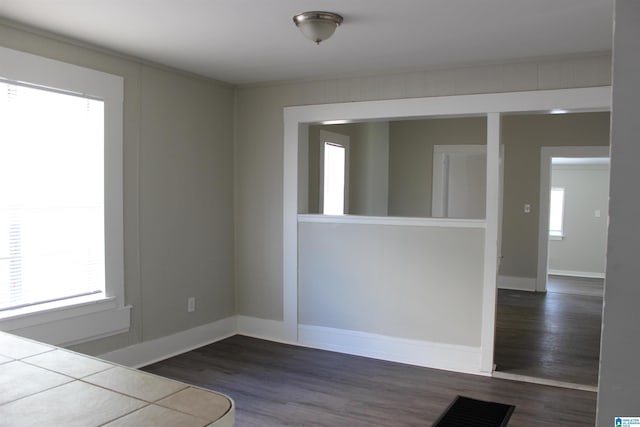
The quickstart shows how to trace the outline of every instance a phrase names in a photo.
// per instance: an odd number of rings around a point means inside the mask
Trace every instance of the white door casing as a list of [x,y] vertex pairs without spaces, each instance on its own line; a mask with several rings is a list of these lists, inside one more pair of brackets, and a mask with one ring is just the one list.
[[554,147],[541,147],[540,194],[539,199],[538,244],[538,256],[536,286],[536,292],[546,292],[548,269],[549,223],[550,196],[551,184],[551,162],[553,157],[571,157],[578,158],[609,157],[610,153],[610,146],[558,146]]

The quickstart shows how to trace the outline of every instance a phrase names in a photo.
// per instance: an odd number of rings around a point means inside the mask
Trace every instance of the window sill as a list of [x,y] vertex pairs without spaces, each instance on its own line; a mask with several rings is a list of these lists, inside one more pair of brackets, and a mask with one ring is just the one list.
[[118,307],[115,297],[105,297],[100,294],[81,297],[34,306],[0,312],[0,330],[5,331],[54,345],[64,346],[71,345],[128,331],[130,323],[130,306]]
[[486,228],[486,221],[483,219],[464,219],[442,218],[424,217],[426,218],[398,217],[382,217],[370,216],[348,215],[334,215],[312,214],[298,214],[298,223],[332,223],[355,224],[382,225],[409,226],[435,227],[458,228]]
[[552,241],[559,241],[564,239],[566,237],[563,235],[549,235],[549,240]]

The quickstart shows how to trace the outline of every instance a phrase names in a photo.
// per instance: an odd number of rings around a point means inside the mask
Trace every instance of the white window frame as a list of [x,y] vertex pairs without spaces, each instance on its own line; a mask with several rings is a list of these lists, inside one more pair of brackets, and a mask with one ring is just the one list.
[[319,209],[324,214],[323,210],[324,202],[324,168],[325,146],[326,143],[339,146],[344,147],[345,151],[344,204],[344,214],[349,213],[349,174],[350,152],[350,140],[349,136],[320,129],[320,157],[319,180]]
[[552,187],[550,191],[549,206],[549,211],[551,216],[552,210],[552,198],[551,196],[554,191],[562,190],[562,202],[560,224],[560,230],[551,230],[551,219],[549,219],[549,240],[561,240],[565,237],[564,233],[564,229],[565,195],[565,188],[561,187]]
[[68,299],[51,303],[0,312],[0,330],[6,331],[56,345],[69,345],[128,331],[130,323],[130,306],[124,305],[124,249],[123,204],[123,95],[124,81],[122,77],[6,48],[0,47],[0,78],[10,81],[38,86],[98,99],[104,101],[105,217],[105,294]]

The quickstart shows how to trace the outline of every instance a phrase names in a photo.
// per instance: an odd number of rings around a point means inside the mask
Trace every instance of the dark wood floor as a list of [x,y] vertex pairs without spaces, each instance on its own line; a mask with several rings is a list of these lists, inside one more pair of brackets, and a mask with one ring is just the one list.
[[580,278],[563,276],[549,275],[547,282],[547,292],[592,296],[596,296],[602,298],[604,293],[604,279],[598,278]]
[[222,392],[232,397],[236,404],[236,423],[237,427],[254,426],[266,427],[273,426],[430,426],[457,395],[517,405],[509,426],[594,426],[596,398],[595,393],[436,370],[276,343],[240,336],[235,336],[146,367],[146,371]]
[[598,377],[602,306],[602,297],[553,292],[537,293],[499,289],[498,294],[495,351],[496,371],[586,385],[596,386]]

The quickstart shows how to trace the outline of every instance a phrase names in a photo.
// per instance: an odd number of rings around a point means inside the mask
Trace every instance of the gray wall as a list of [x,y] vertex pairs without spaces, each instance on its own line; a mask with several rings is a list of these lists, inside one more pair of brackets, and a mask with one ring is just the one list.
[[407,120],[386,122],[382,121],[340,125],[310,126],[309,131],[310,148],[309,153],[309,212],[318,214],[319,162],[319,128],[350,136],[351,140],[350,183],[350,198],[349,213],[356,215],[420,217],[431,217],[433,156],[433,145],[472,144],[486,144],[486,118],[450,118],[446,119]]
[[320,213],[319,199],[320,157],[320,129],[335,133],[345,135],[350,138],[349,178],[349,200],[348,213],[354,215],[368,215],[387,216],[388,193],[389,135],[388,122],[381,122],[370,122],[335,125],[315,125],[309,126],[309,139],[308,160],[301,157],[300,161],[308,162],[308,209],[304,213]]
[[[431,227],[347,224],[301,223],[299,227],[299,322],[303,324],[374,333],[393,337],[478,347],[480,343],[481,307],[484,252],[484,229],[455,229]],[[455,262],[462,258],[463,263]]]
[[388,212],[389,176],[389,123],[385,121],[363,123],[358,126],[355,142],[351,146],[350,177],[349,190],[350,194],[349,213],[355,215],[386,216]]
[[[282,321],[282,279],[283,123],[283,107],[287,106],[432,96],[597,86],[610,85],[610,55],[596,55],[579,58],[536,61],[369,77],[359,77],[308,82],[245,86],[238,88],[236,99],[236,120],[237,126],[234,157],[235,173],[236,251],[236,283],[238,312],[243,315]],[[520,274],[535,276],[535,267]],[[528,159],[535,164],[540,162],[538,152],[535,159]],[[539,164],[533,168],[539,176]]]
[[[537,278],[538,222],[541,146],[607,146],[609,142],[609,112],[555,115],[516,115],[503,117],[502,138],[504,146],[504,183],[502,261],[500,267],[500,275],[530,278]],[[525,213],[523,208],[526,203],[531,204],[531,213]]]
[[[606,146],[609,142],[609,112],[558,115],[516,115],[503,117],[504,173],[503,233],[501,275],[529,278],[535,278],[537,274],[538,214],[541,146]],[[486,144],[486,119],[469,117],[460,118],[393,121],[389,123],[389,216],[431,217],[431,181],[433,161],[433,145],[458,144]],[[357,138],[359,124],[322,127]],[[310,173],[310,191],[316,191],[310,199],[317,209],[317,177]],[[317,154],[309,163],[310,171],[315,166],[315,175],[319,161]],[[525,215],[523,208],[525,203],[531,204],[531,213]],[[310,126],[310,135],[319,133],[316,126]],[[319,148],[312,148],[310,155],[319,152]]]
[[426,217],[432,217],[432,187],[433,165],[433,145],[446,145],[475,144],[486,145],[486,118],[456,118],[394,121],[390,123],[389,198],[389,216]]
[[[323,130],[339,134],[348,136],[350,140],[350,145],[359,145],[358,141],[360,134],[359,128],[362,124],[355,123],[351,124],[331,125],[313,125],[309,126],[308,151],[308,160],[302,159],[299,160],[308,162],[308,210],[304,213],[320,213],[319,199],[320,177],[320,154],[321,150],[320,137],[320,130]],[[357,161],[352,157],[357,157],[357,154],[350,153],[350,163]],[[350,174],[355,173],[353,172],[350,164]],[[349,200],[350,207],[353,200]],[[350,181],[352,180],[350,175]]]
[[[116,55],[41,36],[0,23],[0,45],[11,48],[95,69],[124,77],[124,207],[125,303],[132,305],[131,330],[127,333],[75,346],[75,350],[95,355],[204,324],[234,314],[233,261],[231,250],[233,246],[233,178],[232,174],[233,112],[233,89],[226,85],[145,64]],[[186,313],[186,301],[189,296],[197,297],[197,312]]]
[[636,0],[615,0],[615,16],[612,115],[612,137],[610,191],[610,221],[608,241],[607,277],[605,287],[597,416],[597,426],[613,425],[614,416],[640,416],[640,371],[638,364],[640,326],[638,322],[638,307],[640,300],[640,287],[638,281],[640,266],[638,259],[640,252],[640,228],[636,225],[640,214],[640,203],[633,195],[638,194],[640,147],[638,140],[640,125],[637,113],[640,109],[640,28],[640,3]]
[[[581,166],[555,165],[552,169],[551,183],[553,187],[565,188],[564,222],[564,238],[560,240],[549,240],[549,257],[548,266],[550,270],[556,270],[562,272],[578,272],[587,276],[604,277],[605,269],[608,204],[609,174],[608,165],[585,165]],[[595,215],[595,210],[600,210],[600,218]]]

